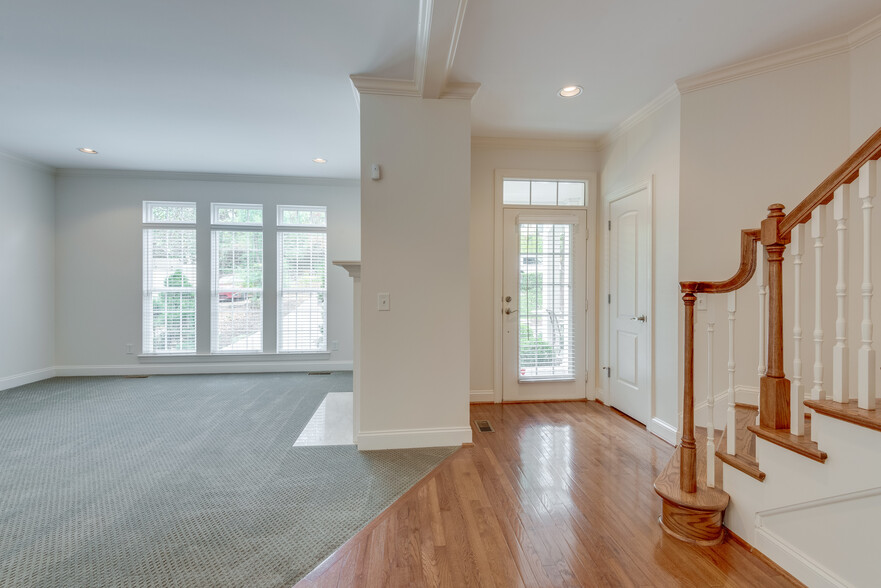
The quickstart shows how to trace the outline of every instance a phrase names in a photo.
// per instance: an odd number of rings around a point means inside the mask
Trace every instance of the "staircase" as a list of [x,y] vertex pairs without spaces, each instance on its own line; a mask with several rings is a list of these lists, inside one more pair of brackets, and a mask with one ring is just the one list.
[[[881,232],[881,215],[872,216],[873,200],[881,189],[881,128],[794,209],[786,214],[783,205],[773,204],[759,228],[741,231],[741,265],[731,279],[720,282],[680,282],[685,307],[682,441],[654,486],[664,503],[659,523],[667,534],[698,545],[711,545],[725,538],[723,525],[809,586],[879,586],[881,571],[874,558],[881,521],[881,408],[875,410],[879,390],[872,317],[881,311],[881,297],[873,297],[873,280],[881,268],[881,245],[872,243],[872,232]],[[714,375],[715,312],[706,314],[706,353],[695,349],[695,303],[698,295],[712,295],[708,307],[727,311],[728,350],[727,389],[719,386]],[[738,375],[735,349],[738,297],[758,296],[758,317],[746,327],[757,327],[758,368],[748,376]],[[706,361],[705,428],[695,427],[695,356],[701,353]],[[735,380],[758,385],[758,403],[754,406],[737,403]],[[715,406],[719,387],[727,398],[727,405]],[[835,222],[827,239],[828,216]],[[791,377],[784,372],[784,353]]]

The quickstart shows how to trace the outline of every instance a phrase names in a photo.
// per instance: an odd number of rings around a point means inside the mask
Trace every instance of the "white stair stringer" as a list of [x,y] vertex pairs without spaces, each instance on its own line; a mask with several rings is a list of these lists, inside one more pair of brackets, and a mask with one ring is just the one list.
[[763,483],[730,466],[723,464],[724,489],[731,497],[723,524],[808,586],[870,586],[878,577],[876,536],[881,528],[881,432],[815,413],[811,421],[819,448],[829,454],[826,463],[820,463],[758,438],[757,457],[760,469],[767,475]]

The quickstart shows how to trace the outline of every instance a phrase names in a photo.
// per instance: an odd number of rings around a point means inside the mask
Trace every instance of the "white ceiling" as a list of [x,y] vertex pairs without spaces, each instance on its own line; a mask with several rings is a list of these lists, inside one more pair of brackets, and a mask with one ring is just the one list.
[[[881,13],[880,0],[598,0],[558,0],[539,2],[500,0],[470,0],[451,77],[461,81],[480,81],[482,86],[472,103],[472,134],[476,136],[566,138],[598,138],[667,89],[677,79],[848,32],[866,20]],[[564,100],[556,95],[557,89],[570,84],[582,85],[586,91],[576,99]]]
[[[0,149],[54,166],[354,178],[359,176],[359,117],[348,76],[353,73],[405,80],[419,79],[415,73],[420,2],[429,5],[431,0],[251,0],[247,2],[218,2],[214,0],[156,0],[138,3],[115,0],[0,0]],[[682,77],[847,32],[881,11],[878,0],[648,0],[547,0],[543,1],[469,0],[449,80],[482,84],[472,103],[474,136],[594,139],[609,130]],[[585,94],[568,102],[556,97],[556,89],[571,82],[585,86]],[[444,26],[454,27],[458,0],[433,0],[448,6]],[[76,152],[82,145],[100,150],[95,157]],[[326,157],[326,165],[312,164],[312,157]],[[444,34],[456,40],[451,27]]]

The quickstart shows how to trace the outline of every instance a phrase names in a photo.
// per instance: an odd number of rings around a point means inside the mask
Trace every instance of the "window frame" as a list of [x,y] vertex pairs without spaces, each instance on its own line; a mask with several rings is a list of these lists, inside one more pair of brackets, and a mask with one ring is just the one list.
[[[170,357],[194,355],[198,353],[199,325],[199,307],[198,303],[199,283],[198,276],[199,272],[198,221],[198,206],[197,202],[177,201],[143,200],[142,206],[141,241],[142,248],[141,283],[141,353],[146,356],[155,357]],[[154,230],[193,231],[196,259],[195,286],[188,288],[171,288],[156,290],[152,287],[148,289],[148,276],[152,277],[152,266],[148,255],[150,248],[147,235]],[[152,308],[153,294],[158,291],[163,292],[192,292],[194,309],[193,349],[184,351],[156,351],[152,343],[147,347],[148,336],[152,339],[154,333]],[[195,212],[193,222],[174,220],[157,221],[151,218],[150,211],[160,206],[171,206],[178,207],[191,206]]]
[[[253,204],[246,204],[219,202],[212,202],[209,227],[210,243],[210,280],[209,284],[210,318],[209,334],[210,338],[209,351],[211,355],[227,356],[232,355],[263,354],[266,346],[265,335],[266,290],[265,286],[266,270],[266,236],[263,223],[243,222],[217,222],[217,211],[222,208],[239,208],[249,210],[261,210],[261,219],[266,217],[263,203]],[[260,249],[261,253],[261,285],[259,289],[251,287],[233,289],[250,294],[258,293],[260,301],[260,341],[259,348],[255,349],[230,350],[224,351],[218,347],[219,334],[217,329],[220,306],[218,296],[221,291],[218,276],[217,239],[220,232],[240,232],[259,233],[261,237]],[[230,299],[230,304],[236,303],[234,299]]]
[[[311,205],[277,205],[276,224],[277,251],[276,258],[276,352],[281,355],[329,354],[329,319],[328,314],[329,304],[328,295],[329,291],[328,284],[328,227],[330,219],[327,206]],[[285,293],[302,291],[302,289],[287,290],[283,289],[282,273],[283,269],[283,237],[284,233],[316,233],[325,235],[324,270],[324,301],[325,307],[323,329],[324,327],[324,344],[323,349],[309,350],[284,350],[282,346],[283,329],[282,324],[283,316],[281,310],[282,303]],[[325,226],[282,224],[283,211],[290,209],[321,211],[325,213]]]

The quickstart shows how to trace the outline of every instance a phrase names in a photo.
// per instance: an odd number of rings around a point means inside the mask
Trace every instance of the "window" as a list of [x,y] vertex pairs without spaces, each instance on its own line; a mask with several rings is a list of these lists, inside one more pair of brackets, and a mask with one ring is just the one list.
[[212,323],[211,352],[216,353],[261,352],[263,348],[263,256],[262,205],[212,204]]
[[278,233],[278,352],[323,352],[327,350],[327,223],[325,207],[289,206],[279,206],[277,215]]
[[576,206],[581,207],[585,205],[586,186],[584,181],[563,181],[516,179],[504,179],[502,188],[503,204],[509,205],[554,206]]
[[143,334],[143,353],[150,354],[194,353],[196,349],[196,277],[197,259],[195,223],[196,219],[196,204],[187,202],[144,202],[143,213],[143,308],[142,312]]

